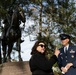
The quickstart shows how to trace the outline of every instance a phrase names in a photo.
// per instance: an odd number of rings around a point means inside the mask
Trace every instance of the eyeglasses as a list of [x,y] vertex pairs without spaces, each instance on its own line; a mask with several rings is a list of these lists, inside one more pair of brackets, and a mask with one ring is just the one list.
[[37,46],[45,47],[47,46],[41,44]]

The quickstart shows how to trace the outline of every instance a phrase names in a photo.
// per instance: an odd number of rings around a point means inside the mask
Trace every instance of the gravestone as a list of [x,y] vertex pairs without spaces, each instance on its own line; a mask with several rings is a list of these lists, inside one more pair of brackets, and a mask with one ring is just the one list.
[[29,66],[28,61],[23,61],[25,62],[11,62],[5,63],[0,65],[0,75],[31,75],[31,72]]

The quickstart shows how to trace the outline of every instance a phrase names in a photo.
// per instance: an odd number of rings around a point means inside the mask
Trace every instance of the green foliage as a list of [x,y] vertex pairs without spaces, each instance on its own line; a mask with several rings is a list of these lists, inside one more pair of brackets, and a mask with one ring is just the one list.
[[37,4],[41,2],[43,0],[29,0],[32,2]]
[[0,9],[0,15],[1,17],[0,18],[4,18],[6,13],[7,13],[7,11],[3,9]]
[[[22,4],[23,2],[23,0],[22,1],[20,0],[3,0],[5,1],[1,0],[0,1],[0,15],[1,17],[0,18],[4,18],[4,16],[6,16],[8,10],[9,12],[11,8],[12,11],[15,6],[16,5]],[[22,2],[22,3],[21,4],[21,2]],[[24,4],[25,4],[25,3],[24,2]]]
[[[76,5],[74,1],[72,0],[56,0],[56,3],[55,0],[3,0],[5,1],[1,0],[0,1],[0,18],[4,18],[7,13],[7,10],[14,6],[16,4],[24,4],[25,9],[27,10],[26,12],[26,16],[28,16],[28,18],[32,19],[33,17],[34,21],[34,22],[38,22],[34,24],[37,26],[38,26],[40,27],[36,30],[40,31],[38,33],[34,33],[36,34],[34,35],[39,34],[37,37],[38,40],[42,40],[42,39],[46,42],[47,46],[47,53],[49,54],[47,54],[50,58],[52,54],[51,54],[54,50],[56,45],[59,47],[61,46],[60,43],[60,41],[59,41],[56,43],[56,39],[57,41],[59,37],[58,38],[58,34],[63,33],[67,33],[71,35],[72,36],[72,40],[71,43],[75,44],[76,40],[75,38],[76,36],[76,8],[75,4]],[[32,4],[34,8],[30,9],[29,7],[31,3]],[[36,14],[37,10],[38,12],[38,14]],[[36,15],[34,15],[35,12]],[[30,14],[29,16],[27,15]]]

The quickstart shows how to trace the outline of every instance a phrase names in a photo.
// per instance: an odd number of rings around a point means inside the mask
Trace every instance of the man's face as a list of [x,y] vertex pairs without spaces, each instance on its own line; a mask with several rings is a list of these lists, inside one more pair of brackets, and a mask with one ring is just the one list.
[[69,42],[69,41],[68,37],[67,39],[61,40],[63,46],[67,46]]

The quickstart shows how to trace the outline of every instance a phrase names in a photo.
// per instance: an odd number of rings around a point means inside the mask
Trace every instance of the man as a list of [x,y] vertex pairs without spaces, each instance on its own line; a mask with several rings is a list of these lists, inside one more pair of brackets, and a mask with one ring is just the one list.
[[58,63],[60,70],[61,68],[62,74],[63,75],[76,75],[76,46],[74,46],[70,45],[70,36],[67,34],[60,34],[61,44],[62,42],[63,47],[62,47],[58,50],[60,50],[60,53],[58,57]]

